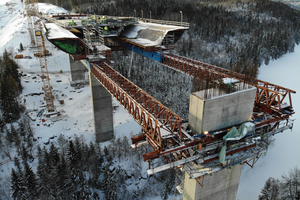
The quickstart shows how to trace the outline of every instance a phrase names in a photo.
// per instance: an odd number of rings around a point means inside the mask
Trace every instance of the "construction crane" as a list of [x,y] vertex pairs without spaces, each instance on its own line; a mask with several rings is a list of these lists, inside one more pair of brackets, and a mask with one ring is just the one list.
[[35,4],[31,3],[34,1],[38,1],[36,0],[25,0],[25,6],[27,18],[29,34],[30,34],[31,44],[30,46],[33,47],[35,47],[35,40],[33,28],[33,21],[32,23],[33,18],[30,16],[33,16],[37,14],[34,11],[38,9],[34,8]]
[[44,37],[42,33],[42,25],[40,19],[40,18],[33,23],[32,23],[34,19],[30,16],[37,16],[39,15],[38,8],[38,0],[26,0],[25,5],[26,3],[26,8],[28,20],[28,26],[31,39],[31,46],[36,46],[38,50],[38,55],[40,63],[41,71],[41,77],[43,82],[43,86],[42,88],[44,92],[44,99],[46,102],[47,111],[50,112],[54,112],[55,108],[53,100],[52,88],[49,77],[48,72],[46,56],[47,52],[45,44]]

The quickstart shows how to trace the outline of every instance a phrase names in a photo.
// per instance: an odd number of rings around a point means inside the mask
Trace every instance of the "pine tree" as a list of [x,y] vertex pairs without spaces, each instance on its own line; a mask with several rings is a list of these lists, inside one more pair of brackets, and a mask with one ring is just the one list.
[[261,195],[259,195],[259,200],[275,200],[279,198],[279,180],[274,178],[270,177],[266,182],[264,186],[261,191]]
[[22,170],[19,159],[16,157],[14,157],[14,164],[17,168],[19,170],[16,172],[20,174],[21,177],[23,173]]
[[17,172],[15,172],[14,168],[12,168],[11,177],[11,183],[12,197],[15,199],[23,199],[24,197],[24,186],[22,180],[20,176]]
[[24,50],[23,45],[24,44],[20,43],[20,51],[23,51]]
[[14,137],[11,131],[9,131],[6,127],[5,131],[6,135],[5,138],[8,143],[9,141],[10,146],[14,141]]
[[30,166],[29,166],[27,162],[23,162],[24,164],[24,172],[25,170],[24,179],[24,184],[26,188],[27,198],[28,199],[38,199],[37,190],[36,185],[37,187],[37,181],[34,173]]
[[0,61],[0,101],[1,99],[0,107],[2,111],[3,120],[7,123],[10,123],[16,121],[20,116],[20,112],[21,112],[25,109],[21,106],[20,106],[17,99],[23,88],[21,84],[21,79],[19,74],[18,69],[19,68],[16,62],[10,58],[8,52],[5,50],[4,54],[3,52],[3,57]]
[[[49,194],[49,181],[48,177],[49,173],[47,162],[47,157],[45,160],[45,151],[42,151],[40,147],[38,147],[38,161],[37,172],[38,180],[37,178],[38,196],[41,198],[47,198]],[[46,152],[47,154],[47,149]]]
[[28,151],[25,145],[24,144],[23,142],[21,148],[21,153],[22,159],[23,161],[27,161],[27,160],[29,157]]

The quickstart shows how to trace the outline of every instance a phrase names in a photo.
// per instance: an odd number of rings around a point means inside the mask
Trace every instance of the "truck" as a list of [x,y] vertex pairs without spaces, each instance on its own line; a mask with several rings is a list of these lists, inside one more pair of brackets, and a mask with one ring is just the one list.
[[15,57],[15,59],[22,59],[24,57],[23,54],[17,54]]

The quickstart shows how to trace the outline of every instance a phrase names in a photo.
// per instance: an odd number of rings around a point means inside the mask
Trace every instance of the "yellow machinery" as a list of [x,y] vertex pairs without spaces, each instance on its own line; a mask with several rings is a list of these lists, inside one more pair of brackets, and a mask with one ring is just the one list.
[[[38,8],[38,0],[26,0],[25,5],[26,3],[26,9],[28,20],[28,26],[31,39],[31,45],[34,46],[36,45],[38,52],[41,70],[41,75],[43,82],[43,89],[45,94],[44,99],[46,102],[46,104],[48,112],[54,112],[55,108],[53,100],[52,87],[50,83],[47,66],[46,53],[47,51],[45,45],[44,38],[42,32],[42,26],[40,21],[38,18],[33,24],[34,18],[31,16],[37,16],[39,15]],[[35,35],[35,39],[34,41],[34,37]]]

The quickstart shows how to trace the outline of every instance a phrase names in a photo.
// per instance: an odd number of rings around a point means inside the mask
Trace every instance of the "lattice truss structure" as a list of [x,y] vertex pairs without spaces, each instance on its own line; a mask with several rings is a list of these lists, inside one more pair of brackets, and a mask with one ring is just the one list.
[[26,9],[27,13],[29,30],[31,39],[31,45],[36,45],[38,51],[38,55],[40,63],[41,71],[41,76],[43,83],[44,99],[46,101],[47,111],[50,112],[54,112],[55,108],[53,100],[54,98],[52,92],[52,86],[51,86],[48,72],[46,56],[46,50],[44,38],[42,31],[42,27],[41,22],[38,18],[33,18],[39,16],[38,4],[38,0],[26,0]]
[[[234,78],[245,82],[256,87],[257,91],[253,115],[253,122],[261,117],[261,111],[265,116],[265,120],[259,120],[255,125],[255,130],[248,134],[245,138],[235,142],[228,143],[229,148],[225,155],[231,159],[226,165],[220,164],[218,150],[224,144],[223,137],[228,131],[227,129],[216,131],[211,135],[202,135],[192,136],[183,126],[183,119],[170,110],[109,66],[106,62],[91,63],[91,72],[103,85],[121,104],[141,126],[143,130],[143,134],[132,138],[133,146],[137,147],[146,142],[150,144],[154,151],[143,155],[144,161],[149,161],[149,169],[153,160],[157,158],[164,158],[168,164],[157,167],[148,170],[148,174],[153,174],[174,167],[182,166],[189,173],[192,178],[196,178],[234,164],[239,163],[246,163],[253,166],[257,159],[266,151],[266,147],[272,142],[271,136],[286,129],[291,129],[294,121],[289,118],[294,112],[292,108],[291,94],[296,92],[258,79],[249,78],[244,75],[186,58],[171,54],[162,54],[162,63],[167,66],[186,74],[192,76],[206,79],[205,84],[222,88],[226,87],[221,78]],[[287,97],[289,97],[290,106],[285,106],[285,111],[281,106],[283,101]]]
[[34,47],[36,45],[35,41],[34,32],[33,17],[31,16],[37,16],[38,12],[38,8],[37,6],[38,0],[25,0],[25,7],[27,18],[28,24],[28,28],[30,36],[31,42],[31,47]]
[[[132,138],[133,147],[137,147],[144,144],[149,144],[154,150],[143,155],[144,161],[149,161],[149,167],[148,174],[153,174],[174,167],[180,167],[187,171],[191,177],[199,181],[204,174],[211,173],[225,167],[229,167],[237,163],[246,163],[252,167],[257,159],[266,151],[266,147],[271,143],[273,134],[292,128],[294,122],[290,118],[294,113],[291,96],[295,91],[279,86],[257,79],[251,78],[251,75],[256,74],[256,68],[245,75],[194,60],[184,57],[172,54],[160,54],[161,58],[160,62],[164,65],[180,72],[194,77],[194,91],[205,90],[212,88],[218,88],[227,93],[235,92],[238,88],[230,87],[223,82],[224,78],[232,78],[242,82],[245,87],[252,86],[256,87],[256,96],[253,110],[252,121],[255,125],[254,129],[250,132],[241,140],[227,143],[228,149],[226,152],[226,159],[229,161],[224,165],[218,161],[220,147],[224,145],[223,137],[228,133],[227,129],[218,130],[208,134],[192,135],[190,131],[184,127],[184,120],[108,65],[103,60],[94,62],[90,59],[90,69],[92,73],[104,87],[108,90],[142,127],[143,134]],[[93,54],[92,48],[94,40],[101,43],[102,38],[92,38],[97,35],[93,26],[88,25],[84,31],[86,48],[86,55],[82,55],[82,59],[88,58],[89,54]],[[163,158],[168,164],[152,168],[153,161],[158,158]],[[210,98],[208,92],[204,98]],[[289,99],[288,103],[284,104],[285,99]]]

